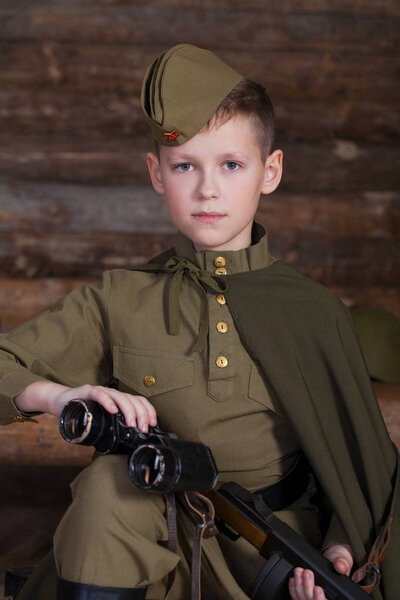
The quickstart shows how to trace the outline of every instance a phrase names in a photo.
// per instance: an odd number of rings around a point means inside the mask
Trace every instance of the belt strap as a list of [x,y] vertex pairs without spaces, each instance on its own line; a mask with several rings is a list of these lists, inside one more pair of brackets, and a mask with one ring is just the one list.
[[381,573],[380,568],[384,558],[390,539],[390,533],[393,520],[393,517],[389,517],[380,532],[374,543],[368,558],[367,562],[353,573],[352,580],[357,584],[366,578],[370,579],[369,583],[361,586],[366,593],[371,594],[374,587],[380,583]]
[[214,521],[215,515],[214,507],[211,501],[203,495],[198,492],[185,492],[179,497],[188,515],[196,526],[193,544],[192,557],[192,585],[191,600],[200,600],[201,596],[201,544],[203,539],[215,536],[218,532],[217,528]]
[[[198,492],[185,492],[179,495],[179,499],[185,511],[196,526],[193,544],[191,573],[192,579],[191,600],[201,600],[201,546],[203,538],[207,538],[216,535],[218,531],[214,522],[215,512],[212,502],[207,498]],[[167,514],[168,532],[169,536],[168,543],[169,550],[176,553],[178,544],[176,518],[176,503],[174,494],[166,494],[164,497],[166,505]],[[171,592],[175,577],[176,569],[173,569],[168,575],[166,590],[164,600],[167,600]]]
[[255,491],[254,493],[261,495],[266,505],[273,511],[282,510],[294,502],[303,495],[307,488],[309,481],[310,466],[303,452],[300,452],[297,459],[292,467],[284,477],[274,484]]
[[106,587],[94,585],[78,583],[60,579],[57,580],[57,600],[145,600],[146,591],[146,587],[134,588],[120,588]]
[[[164,501],[165,499],[167,517],[168,535],[168,549],[177,554],[178,544],[177,526],[176,517],[176,505],[175,494],[164,494]],[[167,600],[170,595],[175,578],[176,572],[176,567],[170,573],[169,571],[164,599]]]

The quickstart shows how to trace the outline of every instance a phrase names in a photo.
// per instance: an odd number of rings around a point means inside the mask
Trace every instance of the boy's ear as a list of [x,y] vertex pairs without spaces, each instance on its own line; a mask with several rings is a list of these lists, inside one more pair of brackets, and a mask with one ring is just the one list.
[[162,181],[161,175],[159,158],[153,153],[148,153],[146,156],[147,165],[153,187],[156,192],[160,194],[165,194],[164,187]]
[[271,153],[267,158],[265,162],[265,175],[261,193],[268,194],[274,191],[278,186],[280,182],[282,177],[283,161],[283,152],[278,149]]

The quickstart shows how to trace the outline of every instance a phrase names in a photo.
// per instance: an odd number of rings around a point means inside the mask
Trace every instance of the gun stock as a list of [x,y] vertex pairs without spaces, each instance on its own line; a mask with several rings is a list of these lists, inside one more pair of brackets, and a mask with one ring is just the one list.
[[348,577],[337,573],[331,563],[303,538],[277,517],[265,504],[256,508],[253,495],[235,483],[223,483],[213,490],[202,493],[213,502],[217,517],[225,524],[256,547],[266,560],[266,566],[255,582],[251,591],[251,597],[255,600],[284,600],[289,597],[288,588],[288,581],[292,574],[293,568],[297,566],[313,570],[315,576],[316,584],[322,587],[328,600],[371,600],[367,593]]

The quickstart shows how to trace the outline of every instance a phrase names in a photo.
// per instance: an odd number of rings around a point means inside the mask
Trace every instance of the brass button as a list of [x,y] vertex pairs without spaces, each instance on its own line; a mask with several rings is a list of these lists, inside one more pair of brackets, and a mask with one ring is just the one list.
[[13,417],[13,421],[17,422],[21,422],[25,421],[24,417],[20,415],[16,415]]
[[228,364],[228,359],[224,356],[221,355],[217,357],[216,361],[216,365],[221,368],[225,368]]
[[225,267],[219,267],[215,269],[215,274],[218,275],[226,275],[227,273]]
[[226,322],[222,321],[221,321],[217,323],[216,327],[218,332],[223,333],[227,332],[228,330],[228,325]]
[[156,382],[156,381],[155,377],[151,375],[148,375],[144,377],[143,381],[145,386],[149,388],[153,386]]
[[223,267],[226,265],[226,261],[224,257],[220,256],[214,259],[214,265],[217,267]]
[[220,305],[224,305],[226,303],[226,299],[224,295],[225,294],[219,294],[216,296],[216,300]]

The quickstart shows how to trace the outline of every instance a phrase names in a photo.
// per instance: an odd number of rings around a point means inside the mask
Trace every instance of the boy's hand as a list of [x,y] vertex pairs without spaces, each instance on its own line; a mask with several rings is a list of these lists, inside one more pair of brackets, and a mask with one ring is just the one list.
[[40,381],[32,384],[15,397],[14,402],[21,411],[31,412],[38,411],[46,412],[59,417],[65,405],[71,400],[79,399],[86,400],[94,400],[104,407],[108,412],[113,413],[121,412],[124,416],[127,425],[133,427],[137,426],[142,432],[147,433],[149,425],[154,426],[158,423],[155,409],[149,401],[144,397],[121,392],[112,388],[88,385],[73,388],[46,381]]
[[[289,582],[289,592],[292,600],[326,600],[325,593],[321,587],[315,585],[313,572],[307,569],[295,568],[294,575]],[[354,562],[352,553],[349,545],[335,545],[328,548],[323,554],[327,558],[333,563],[337,572],[349,576]]]

